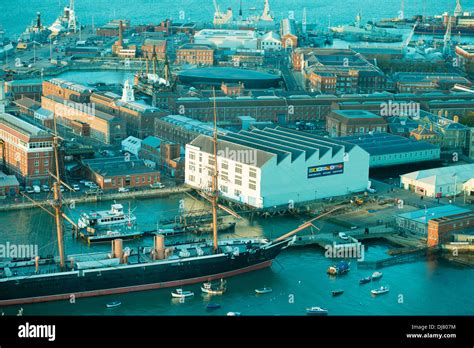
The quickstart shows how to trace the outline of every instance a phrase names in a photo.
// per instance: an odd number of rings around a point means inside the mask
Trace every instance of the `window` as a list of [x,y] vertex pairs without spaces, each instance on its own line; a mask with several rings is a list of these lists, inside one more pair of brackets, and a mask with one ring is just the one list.
[[195,180],[195,176],[193,175],[189,175],[188,177],[189,181],[194,182]]
[[241,191],[236,189],[234,191],[234,195],[236,196],[240,196],[241,195]]
[[238,174],[242,174],[242,166],[238,164],[236,164],[235,168],[235,172]]
[[235,185],[242,186],[242,177],[238,176],[235,176]]
[[48,166],[49,165],[49,161],[47,160],[48,159],[44,160],[44,166]]
[[256,182],[252,180],[249,180],[249,189],[254,190],[256,190]]
[[138,177],[135,177],[135,183],[137,183],[137,185],[140,181],[140,177],[136,176]]
[[257,177],[256,170],[255,168],[249,168],[249,176],[253,178],[256,178]]
[[220,189],[222,192],[227,193],[228,191],[228,187],[223,185],[222,185]]
[[39,166],[39,160],[35,160],[34,164],[36,168],[37,167]]
[[227,161],[223,161],[221,165],[221,168],[227,170],[228,170],[228,163]]
[[195,160],[195,153],[190,151],[189,154],[189,159],[194,160]]
[[38,175],[39,173],[39,169],[35,169],[34,172],[35,175]]

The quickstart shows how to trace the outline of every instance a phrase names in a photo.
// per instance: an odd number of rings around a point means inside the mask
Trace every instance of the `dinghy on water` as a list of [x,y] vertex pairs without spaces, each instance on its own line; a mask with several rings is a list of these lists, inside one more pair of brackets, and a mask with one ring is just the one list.
[[306,311],[307,315],[319,315],[323,316],[328,315],[328,310],[320,307],[309,307],[311,308],[307,308]]
[[220,304],[214,303],[210,303],[209,304],[208,303],[206,307],[208,310],[212,310],[219,309],[221,307]]
[[175,298],[188,298],[194,296],[194,293],[190,291],[183,291],[183,289],[177,289],[171,293],[172,297]]
[[271,293],[273,290],[271,288],[263,287],[265,288],[255,289],[256,294],[262,294]]
[[239,312],[229,312],[228,311],[227,316],[241,316],[241,313]]
[[344,292],[344,290],[342,289],[336,289],[338,290],[333,290],[332,292],[332,296],[338,296],[343,294]]
[[389,292],[389,287],[387,286],[381,286],[381,287],[377,289],[371,290],[371,292],[373,295],[377,295],[384,294]]
[[372,280],[376,280],[380,279],[383,275],[381,272],[377,272],[377,271],[373,273],[372,276]]
[[105,306],[108,308],[115,308],[121,305],[122,303],[119,301],[114,301],[109,303]]
[[368,283],[372,281],[372,279],[369,275],[368,277],[366,277],[360,280],[359,282],[361,285],[364,284]]

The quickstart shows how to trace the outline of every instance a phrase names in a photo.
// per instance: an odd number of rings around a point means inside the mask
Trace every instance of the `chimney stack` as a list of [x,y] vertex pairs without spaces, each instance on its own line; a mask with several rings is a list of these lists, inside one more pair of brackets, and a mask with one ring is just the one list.
[[165,259],[165,247],[164,236],[160,234],[156,234],[154,240],[155,244],[154,245],[154,259],[156,259],[160,260]]
[[121,47],[123,47],[123,24],[122,20],[120,20],[119,25],[119,36],[118,45]]

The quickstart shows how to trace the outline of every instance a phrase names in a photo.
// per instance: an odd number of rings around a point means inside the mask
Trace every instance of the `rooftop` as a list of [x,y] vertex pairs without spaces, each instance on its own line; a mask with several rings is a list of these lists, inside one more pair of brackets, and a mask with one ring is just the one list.
[[83,164],[91,170],[103,176],[115,176],[124,175],[143,174],[152,172],[156,171],[146,166],[143,160],[135,160],[131,159],[128,161],[126,161],[124,156],[117,156],[119,157],[100,158],[83,160]]
[[364,110],[333,110],[333,113],[337,114],[345,118],[352,119],[383,119],[382,117],[371,112]]
[[399,153],[403,153],[427,150],[436,150],[440,148],[427,142],[421,141],[387,133],[374,133],[373,135],[367,134],[356,136],[351,136],[339,137],[339,139],[352,144],[360,146],[372,156]]
[[416,171],[401,175],[402,179],[403,178],[420,181],[429,184],[434,185],[453,184],[455,180],[459,183],[468,181],[474,177],[474,164],[465,164],[463,165],[452,166],[435,168],[424,170]]
[[42,129],[21,119],[14,116],[10,114],[4,113],[0,113],[0,124],[4,124],[9,127],[24,134],[29,136],[30,138],[35,137],[46,137],[50,135],[49,133]]
[[470,212],[471,210],[452,205],[445,205],[443,206],[439,206],[432,208],[418,210],[411,212],[400,214],[397,216],[399,217],[415,221],[415,222],[420,223],[427,224],[429,220],[435,219],[447,216]]

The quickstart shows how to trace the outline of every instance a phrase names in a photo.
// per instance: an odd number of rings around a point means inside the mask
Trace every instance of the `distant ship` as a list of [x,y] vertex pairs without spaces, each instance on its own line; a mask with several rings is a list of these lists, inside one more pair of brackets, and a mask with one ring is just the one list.
[[[232,8],[228,8],[225,13],[220,10],[217,0],[213,0],[214,5],[215,9],[213,23],[216,26],[222,27],[223,26],[233,26],[242,27],[275,22],[270,10],[269,0],[264,0],[264,7],[261,15],[252,15],[246,18],[242,18],[242,7],[240,7],[238,19],[234,19]],[[256,9],[254,6],[250,11],[255,11]]]
[[445,13],[441,16],[437,16],[433,18],[427,19],[424,23],[420,23],[415,30],[415,34],[423,34],[430,35],[443,36],[446,32],[448,25],[449,21],[449,17],[451,17],[451,31],[453,35],[474,36],[474,12],[465,12],[456,16],[451,16],[447,13]]
[[343,39],[347,41],[356,41],[379,42],[401,42],[403,39],[402,35],[398,34],[392,34],[383,29],[375,27],[375,26],[369,23],[362,27],[361,20],[361,16],[359,13],[356,18],[354,23],[347,25],[340,25],[335,27],[331,27],[330,30],[334,33],[334,37]]

